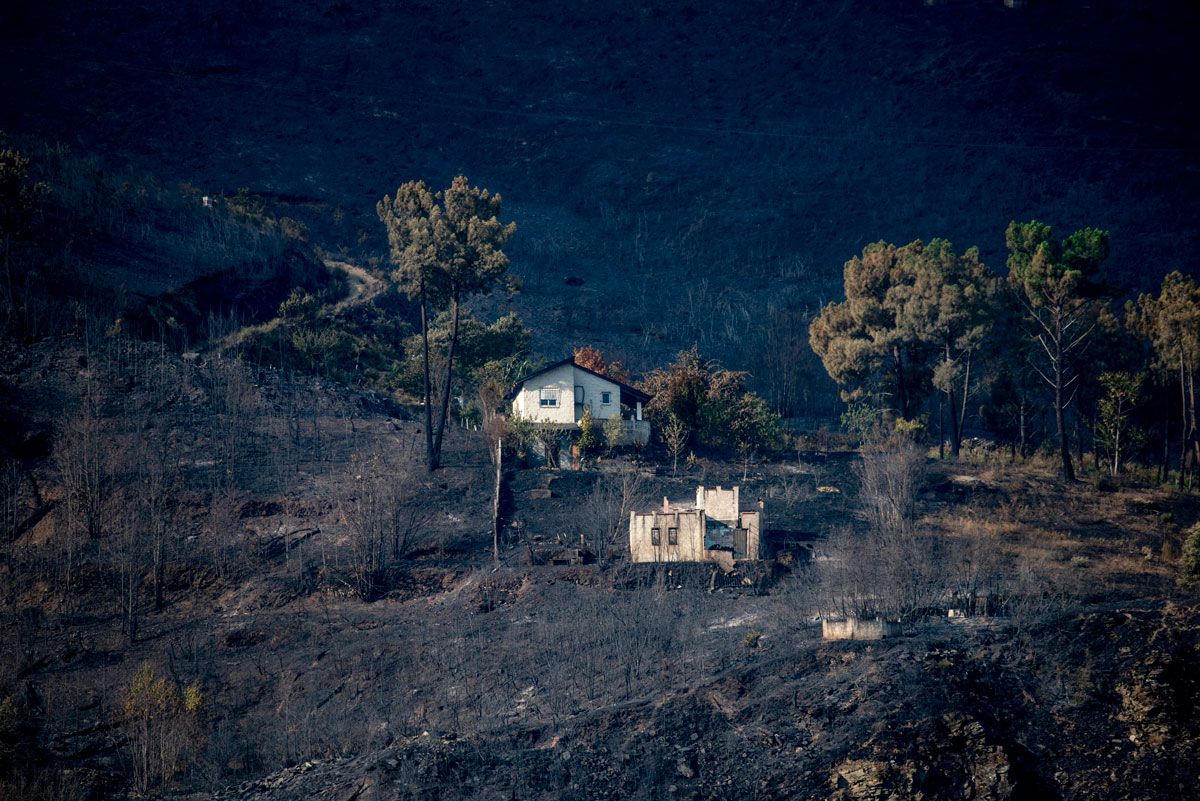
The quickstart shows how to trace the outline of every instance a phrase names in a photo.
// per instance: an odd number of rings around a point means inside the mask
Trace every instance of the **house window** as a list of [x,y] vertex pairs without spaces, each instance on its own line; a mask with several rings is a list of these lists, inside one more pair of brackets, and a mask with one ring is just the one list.
[[668,530],[668,545],[678,545],[678,529],[674,527],[670,527]]
[[539,390],[539,403],[540,407],[558,407],[559,403],[559,390],[556,388],[544,388]]
[[574,402],[577,404],[583,404],[585,399],[584,392],[584,387],[580,385],[576,385],[574,388]]
[[661,545],[661,537],[660,528],[656,527],[651,527],[651,544],[655,546]]
[[605,392],[601,392],[601,401],[602,405],[611,405],[611,397],[612,393],[608,391],[603,391]]

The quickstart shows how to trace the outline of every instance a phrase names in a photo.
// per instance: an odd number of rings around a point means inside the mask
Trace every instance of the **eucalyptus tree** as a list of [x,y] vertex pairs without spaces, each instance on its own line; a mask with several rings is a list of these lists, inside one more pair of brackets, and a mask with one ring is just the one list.
[[[501,196],[471,185],[464,176],[457,176],[449,188],[434,193],[421,181],[407,182],[377,204],[377,214],[388,230],[392,282],[419,305],[422,332],[423,388],[427,466],[431,472],[440,466],[443,437],[449,410],[455,354],[458,343],[461,302],[473,295],[486,294],[504,283],[509,261],[502,248],[516,228],[514,223],[501,223]],[[434,425],[430,355],[430,314],[448,308],[450,319],[450,333],[445,356],[445,373],[440,392],[438,420]]]

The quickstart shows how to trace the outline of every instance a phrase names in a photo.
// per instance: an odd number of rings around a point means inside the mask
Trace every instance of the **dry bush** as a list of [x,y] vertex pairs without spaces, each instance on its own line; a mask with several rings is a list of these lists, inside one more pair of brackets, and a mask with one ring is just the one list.
[[896,439],[864,448],[862,461],[855,469],[860,482],[858,504],[865,524],[861,530],[843,528],[829,538],[827,558],[819,564],[819,604],[824,612],[842,616],[906,618],[922,614],[937,604],[944,592],[946,581],[943,549],[939,541],[916,529],[917,496],[925,474],[925,457],[920,448],[906,439]]
[[926,474],[926,462],[924,453],[916,444],[906,439],[898,439],[864,446],[861,462],[854,469],[860,484],[858,498],[861,512],[872,529],[883,532],[901,532],[911,528],[917,512],[917,496]]
[[349,481],[350,490],[340,504],[342,515],[350,526],[351,572],[355,591],[364,601],[374,600],[389,589],[388,571],[399,564],[413,549],[426,542],[426,527],[435,512],[422,498],[423,488],[418,479],[418,471],[413,465],[390,462],[380,454],[364,463],[352,465],[353,473]]
[[641,506],[648,497],[649,491],[645,477],[636,470],[625,470],[614,474],[604,473],[600,475],[580,509],[581,519],[591,547],[601,565],[605,565],[619,553],[624,551],[622,544],[628,536],[630,513]]

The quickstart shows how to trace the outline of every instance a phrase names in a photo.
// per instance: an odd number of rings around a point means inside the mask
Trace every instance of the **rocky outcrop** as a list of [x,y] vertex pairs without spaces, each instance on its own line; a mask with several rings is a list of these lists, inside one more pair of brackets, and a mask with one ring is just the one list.
[[1010,763],[1004,748],[989,742],[982,724],[973,718],[956,712],[946,714],[935,728],[935,734],[919,744],[920,752],[914,758],[899,760],[885,748],[876,748],[874,758],[851,759],[839,764],[832,772],[833,794],[830,801],[899,801],[906,799],[962,798],[983,801],[1005,801],[1012,798],[1013,786],[1010,780]]

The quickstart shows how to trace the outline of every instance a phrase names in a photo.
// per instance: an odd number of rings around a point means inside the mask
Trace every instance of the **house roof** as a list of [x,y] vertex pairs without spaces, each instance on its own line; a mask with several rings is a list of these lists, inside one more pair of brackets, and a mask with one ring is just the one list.
[[572,356],[544,367],[519,379],[506,397],[511,400],[525,383],[539,376],[566,365],[570,365],[579,370],[600,378],[617,386],[620,391],[620,400],[627,405],[631,405],[636,402],[648,403],[652,396],[634,387],[603,374],[577,364]]

